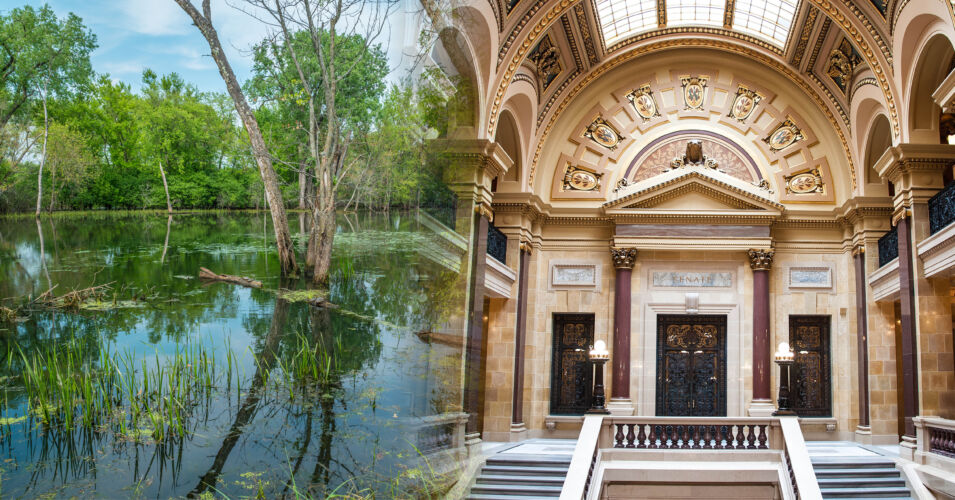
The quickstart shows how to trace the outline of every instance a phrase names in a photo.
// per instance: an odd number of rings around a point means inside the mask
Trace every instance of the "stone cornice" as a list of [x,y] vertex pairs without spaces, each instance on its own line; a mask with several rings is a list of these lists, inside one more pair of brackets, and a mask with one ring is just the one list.
[[918,171],[934,171],[955,161],[955,146],[951,145],[931,144],[899,144],[888,149],[877,161],[873,167],[881,177],[896,184],[901,176],[907,173]]
[[619,198],[603,203],[604,210],[625,207],[644,201],[654,196],[659,197],[664,193],[678,189],[684,184],[692,183],[709,188],[711,192],[723,191],[722,196],[728,201],[732,199],[734,204],[754,206],[767,210],[784,211],[784,206],[777,202],[758,194],[756,190],[761,189],[754,186],[745,188],[741,187],[744,182],[717,171],[711,172],[704,172],[701,167],[686,167],[666,172],[646,181],[637,183],[623,189],[633,191]]

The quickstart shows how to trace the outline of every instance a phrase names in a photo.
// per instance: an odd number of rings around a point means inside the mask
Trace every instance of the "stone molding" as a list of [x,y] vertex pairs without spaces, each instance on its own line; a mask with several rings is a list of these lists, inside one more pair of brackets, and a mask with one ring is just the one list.
[[748,253],[751,268],[755,271],[767,270],[771,269],[775,252],[770,249],[750,249]]
[[627,248],[611,247],[610,250],[615,269],[633,269],[636,262],[637,254],[638,253],[636,248]]
[[937,233],[923,240],[916,245],[919,258],[923,261],[925,278],[931,277],[955,267],[955,225],[949,225]]
[[872,290],[872,300],[877,302],[894,300],[898,295],[900,289],[899,270],[899,262],[897,258],[874,272],[869,274],[868,279],[868,283]]

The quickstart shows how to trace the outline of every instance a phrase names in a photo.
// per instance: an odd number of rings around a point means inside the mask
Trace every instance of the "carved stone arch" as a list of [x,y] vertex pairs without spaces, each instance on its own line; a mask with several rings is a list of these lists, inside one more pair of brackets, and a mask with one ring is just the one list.
[[[473,2],[467,5],[457,7],[452,12],[455,23],[465,32],[474,55],[473,59],[476,63],[476,72],[483,85],[490,81],[493,75],[492,57],[497,51],[496,23],[493,11],[487,2]],[[486,95],[486,86],[482,91],[482,95]]]
[[938,129],[941,110],[932,96],[934,92],[952,69],[952,63],[955,52],[951,39],[939,30],[929,26],[929,31],[921,39],[914,57],[915,63],[907,80],[905,127],[907,133],[906,142],[935,144],[939,143],[939,133]]
[[945,34],[955,46],[955,23],[951,18],[944,2],[909,2],[903,2],[903,7],[897,16],[893,41],[892,52],[897,55],[894,74],[897,82],[896,87],[905,95],[909,94],[912,73],[918,59],[919,48],[925,45],[925,41],[936,33]]
[[[888,194],[886,184],[881,179],[873,168],[875,162],[884,150],[893,144],[891,125],[885,105],[883,93],[874,85],[863,84],[855,87],[850,104],[850,114],[854,151],[859,166],[860,176],[858,185],[860,194],[871,196],[884,196]],[[888,144],[882,147],[886,140]]]
[[867,196],[889,196],[888,183],[880,178],[874,167],[885,151],[889,149],[892,145],[891,127],[885,114],[881,113],[875,116],[866,135],[864,150],[861,156],[865,170],[865,182],[862,193]]
[[439,32],[439,41],[432,50],[431,57],[450,79],[447,83],[454,88],[449,114],[448,137],[464,139],[480,138],[480,130],[482,103],[481,81],[475,62],[473,50],[466,35],[455,27],[446,27]]
[[497,192],[521,192],[524,149],[521,131],[513,112],[508,106],[502,111],[500,122],[495,134],[494,142],[500,146],[512,161],[511,167],[498,178],[497,187]]

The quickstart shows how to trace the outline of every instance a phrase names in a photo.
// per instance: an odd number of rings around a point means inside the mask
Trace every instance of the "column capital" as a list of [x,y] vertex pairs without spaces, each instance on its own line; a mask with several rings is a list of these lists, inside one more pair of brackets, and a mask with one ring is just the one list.
[[772,266],[774,251],[771,249],[750,249],[748,253],[751,268],[755,271],[762,270],[769,270]]
[[635,264],[637,256],[637,248],[629,248],[611,247],[610,250],[615,269],[632,269]]
[[493,222],[494,216],[493,212],[490,207],[490,204],[486,203],[476,203],[474,207],[474,211],[478,214],[487,218],[489,222]]
[[851,255],[854,257],[860,255],[864,255],[865,251],[865,245],[862,243],[858,243],[852,248]]

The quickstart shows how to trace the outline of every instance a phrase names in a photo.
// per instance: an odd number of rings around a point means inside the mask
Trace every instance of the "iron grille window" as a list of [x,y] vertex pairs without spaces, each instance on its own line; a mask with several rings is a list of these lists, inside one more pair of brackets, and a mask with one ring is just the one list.
[[507,239],[506,235],[493,225],[489,224],[488,228],[487,249],[487,254],[503,264],[506,264],[506,253]]
[[879,239],[878,244],[879,266],[881,267],[885,265],[898,257],[898,235],[897,226],[893,228]]
[[934,234],[943,229],[955,221],[955,183],[951,183],[943,189],[929,200],[928,204],[930,227],[930,233]]

